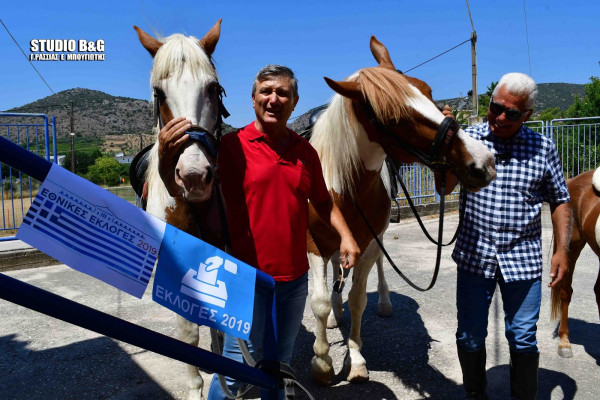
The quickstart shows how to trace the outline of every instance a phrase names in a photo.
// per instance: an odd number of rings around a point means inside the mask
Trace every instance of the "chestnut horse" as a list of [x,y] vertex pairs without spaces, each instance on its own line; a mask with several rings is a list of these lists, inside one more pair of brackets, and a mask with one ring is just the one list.
[[[446,119],[433,102],[429,86],[424,82],[397,72],[385,47],[372,36],[370,45],[372,53],[379,65],[373,68],[362,69],[345,80],[338,82],[325,78],[326,82],[336,93],[325,111],[315,124],[310,142],[319,154],[326,183],[334,200],[341,210],[362,252],[359,264],[353,268],[352,283],[348,301],[351,314],[351,328],[348,341],[348,351],[344,364],[349,382],[367,381],[369,376],[365,360],[361,354],[361,318],[366,305],[366,283],[368,275],[380,252],[358,210],[360,208],[377,234],[382,236],[389,222],[391,203],[379,174],[387,154],[398,162],[414,162],[417,158],[433,167],[442,164],[454,172],[464,186],[473,190],[486,186],[495,178],[493,155],[486,147],[470,137],[453,121]],[[329,297],[326,266],[330,259],[339,260],[339,236],[319,218],[311,207],[309,213],[308,254],[313,276],[313,289],[311,305],[316,321],[314,355],[311,365],[313,378],[320,384],[330,384],[334,374],[326,332],[330,311],[329,327],[336,326],[342,314],[342,301],[339,295]],[[438,132],[447,131],[440,142]],[[422,157],[433,154],[433,160]]]
[[[571,345],[569,341],[568,316],[568,310],[573,291],[572,284],[573,275],[578,257],[587,243],[597,256],[600,258],[600,168],[593,171],[585,172],[573,178],[567,180],[567,184],[571,198],[570,202],[572,209],[572,235],[569,244],[569,268],[560,285],[552,288],[551,313],[551,318],[555,320],[560,314],[560,322],[558,333],[560,340],[558,348],[558,354],[563,357],[568,358],[572,357]],[[600,272],[593,288],[600,315]]]
[[[219,213],[214,184],[216,155],[220,134],[221,115],[226,113],[221,102],[221,89],[211,57],[220,35],[220,19],[202,39],[175,34],[159,41],[135,26],[140,42],[153,58],[151,84],[153,88],[156,125],[154,129],[158,133],[161,127],[176,116],[184,116],[191,121],[190,138],[182,148],[177,158],[174,179],[182,194],[176,199],[170,196],[159,174],[158,163],[158,141],[134,163],[141,166],[136,169],[145,170],[145,175],[139,180],[147,190],[147,211],[170,224],[207,242],[222,248],[224,244]],[[177,315],[180,339],[195,346],[199,344],[199,326]],[[203,380],[197,367],[188,365],[188,399],[198,399],[202,397]],[[138,186],[138,193],[143,190]]]

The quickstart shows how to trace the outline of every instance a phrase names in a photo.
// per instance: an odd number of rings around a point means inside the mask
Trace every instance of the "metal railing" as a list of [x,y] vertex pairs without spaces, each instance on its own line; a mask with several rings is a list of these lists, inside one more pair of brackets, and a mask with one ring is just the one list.
[[[600,116],[598,117],[563,119],[557,119],[550,121],[527,121],[526,126],[534,131],[551,138],[557,147],[563,166],[563,170],[566,178],[570,178],[588,170],[595,169],[600,163],[600,141],[598,137],[600,133]],[[429,169],[419,164],[403,164],[399,172],[415,205],[431,204],[439,202],[439,197],[436,192],[433,174]],[[404,195],[401,191],[396,198],[401,207],[407,207],[408,204]],[[446,199],[451,201],[458,200],[459,189],[457,187]]]
[[[43,114],[0,113],[0,136],[49,161],[57,160],[56,137],[56,124],[55,117],[50,118]],[[0,220],[0,241],[7,240],[13,240],[17,230],[35,195],[40,183],[35,179],[0,162],[0,198],[1,204],[0,208],[2,213]]]

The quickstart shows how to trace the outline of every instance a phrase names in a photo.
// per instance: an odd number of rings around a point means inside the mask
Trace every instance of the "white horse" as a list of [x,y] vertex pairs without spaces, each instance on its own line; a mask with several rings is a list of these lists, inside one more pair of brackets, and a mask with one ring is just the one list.
[[[361,382],[369,379],[366,362],[361,353],[362,342],[360,332],[362,314],[366,305],[366,284],[368,275],[380,252],[358,210],[360,208],[380,238],[389,223],[390,199],[379,176],[386,154],[400,162],[414,162],[416,153],[433,154],[433,163],[443,163],[456,174],[463,185],[470,189],[477,189],[485,186],[495,178],[494,160],[491,152],[484,146],[468,136],[454,121],[447,120],[433,102],[429,86],[420,80],[397,73],[386,48],[372,36],[371,49],[379,67],[362,69],[341,83],[325,78],[328,84],[336,93],[325,112],[320,117],[313,129],[311,143],[319,154],[326,183],[334,200],[342,212],[361,250],[361,261],[353,269],[352,286],[347,299],[351,315],[351,327],[348,342],[348,351],[344,364],[349,382]],[[341,297],[334,295],[332,303],[327,286],[326,266],[329,260],[339,260],[339,236],[310,210],[309,218],[308,255],[313,275],[313,289],[311,305],[316,321],[314,353],[311,366],[313,378],[320,384],[329,384],[334,376],[326,332],[328,317],[332,311],[329,326],[335,325],[341,316]],[[432,147],[437,151],[429,152]]]
[[[159,41],[135,26],[140,42],[154,58],[150,82],[153,88],[156,125],[156,133],[174,117],[183,116],[192,121],[191,131],[200,133],[203,140],[189,140],[178,155],[173,178],[182,196],[175,199],[170,196],[159,174],[158,163],[158,140],[141,159],[146,171],[142,181],[147,185],[147,211],[184,231],[196,236],[218,247],[222,247],[223,241],[218,210],[214,194],[215,150],[218,145],[219,126],[221,119],[221,89],[211,57],[220,35],[220,19],[202,39],[175,34]],[[199,326],[177,315],[180,339],[195,346],[199,344]],[[197,367],[188,365],[188,399],[202,399],[203,380]]]

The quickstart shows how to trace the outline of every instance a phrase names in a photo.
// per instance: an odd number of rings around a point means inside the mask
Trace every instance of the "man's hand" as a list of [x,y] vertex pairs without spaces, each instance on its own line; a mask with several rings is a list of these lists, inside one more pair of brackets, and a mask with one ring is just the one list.
[[550,277],[551,281],[548,285],[548,287],[554,288],[555,286],[559,286],[565,274],[568,270],[568,259],[566,253],[557,251],[552,257],[551,262]]
[[185,133],[191,126],[191,122],[183,117],[177,117],[168,122],[160,131],[158,137],[158,147],[159,173],[169,193],[173,197],[177,197],[180,191],[175,182],[175,170],[177,157],[182,145],[187,142],[190,136]]
[[456,118],[454,114],[453,114],[451,109],[449,105],[448,106],[447,104],[443,107],[442,112],[445,117],[450,117],[456,120]]
[[349,235],[347,234],[342,236],[340,246],[340,259],[343,268],[347,269],[355,267],[358,263],[360,259],[360,249],[351,234]]

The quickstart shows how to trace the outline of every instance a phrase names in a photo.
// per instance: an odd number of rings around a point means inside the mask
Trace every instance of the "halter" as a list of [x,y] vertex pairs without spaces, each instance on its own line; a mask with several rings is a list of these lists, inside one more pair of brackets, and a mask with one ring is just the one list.
[[[210,132],[209,130],[198,125],[193,125],[186,133],[190,135],[190,140],[198,141],[201,146],[213,157],[217,158],[222,132],[223,118],[226,118],[230,115],[223,103],[223,96],[227,96],[223,86],[219,85],[219,99],[217,121],[214,133]],[[155,87],[153,94],[154,98],[154,106],[153,110],[154,126],[158,126],[160,130],[165,126],[160,111],[160,98]]]
[[460,129],[460,126],[456,120],[451,117],[445,117],[439,126],[429,151],[426,152],[394,134],[391,130],[377,119],[371,105],[368,102],[366,112],[372,124],[380,131],[386,134],[386,136],[392,139],[405,151],[418,159],[433,171],[442,171],[448,169],[448,163],[446,162],[445,153],[450,143]]

